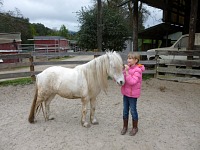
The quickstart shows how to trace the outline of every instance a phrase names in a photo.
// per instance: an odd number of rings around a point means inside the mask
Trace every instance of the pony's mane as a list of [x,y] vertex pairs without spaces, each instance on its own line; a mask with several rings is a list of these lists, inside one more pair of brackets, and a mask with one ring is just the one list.
[[88,84],[89,88],[95,88],[91,85],[98,84],[102,90],[106,91],[108,86],[107,85],[108,80],[107,82],[108,72],[107,74],[109,67],[109,62],[108,57],[105,53],[104,55],[98,57],[92,60],[85,64],[77,66],[80,70],[82,70],[84,74]]
[[77,66],[76,68],[83,71],[84,74],[86,78],[88,86],[91,86],[88,88],[94,88],[96,87],[91,87],[92,85],[97,84],[99,85],[101,89],[105,92],[107,91],[108,83],[108,73],[110,68],[109,59],[113,59],[111,61],[115,62],[116,63],[121,63],[115,66],[122,66],[122,60],[119,54],[115,52],[106,52],[106,54],[100,56],[92,60],[85,64]]

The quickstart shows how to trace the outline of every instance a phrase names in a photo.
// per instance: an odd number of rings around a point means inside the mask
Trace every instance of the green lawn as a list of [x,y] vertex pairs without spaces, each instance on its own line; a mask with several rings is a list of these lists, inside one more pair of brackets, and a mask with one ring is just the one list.
[[34,83],[30,77],[26,78],[22,78],[10,80],[2,81],[0,81],[0,86],[7,86],[12,85],[13,86],[20,85],[24,85],[33,84]]

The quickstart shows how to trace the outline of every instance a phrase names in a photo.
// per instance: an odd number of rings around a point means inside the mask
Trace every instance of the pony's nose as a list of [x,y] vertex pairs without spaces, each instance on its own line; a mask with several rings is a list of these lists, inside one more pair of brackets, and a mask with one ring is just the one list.
[[125,83],[122,81],[120,81],[120,85],[123,85]]

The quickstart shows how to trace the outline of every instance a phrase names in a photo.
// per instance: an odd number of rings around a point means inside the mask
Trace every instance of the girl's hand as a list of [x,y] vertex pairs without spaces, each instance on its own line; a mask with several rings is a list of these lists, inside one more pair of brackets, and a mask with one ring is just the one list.
[[125,64],[124,66],[126,71],[130,70],[129,69],[129,66]]
[[129,75],[128,70],[129,70],[129,66],[128,65],[124,65],[126,73],[126,75]]

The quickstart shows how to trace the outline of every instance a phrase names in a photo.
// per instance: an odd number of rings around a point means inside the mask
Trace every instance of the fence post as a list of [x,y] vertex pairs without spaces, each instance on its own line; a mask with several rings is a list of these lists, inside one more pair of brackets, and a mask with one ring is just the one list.
[[29,59],[30,63],[30,69],[32,81],[35,81],[34,68],[33,61],[33,57],[32,55]]
[[155,69],[156,73],[154,74],[154,78],[157,78],[158,74],[158,64],[159,66],[158,57],[159,59],[158,51],[156,51],[155,58],[156,64],[155,65]]

